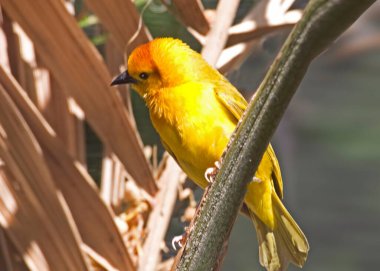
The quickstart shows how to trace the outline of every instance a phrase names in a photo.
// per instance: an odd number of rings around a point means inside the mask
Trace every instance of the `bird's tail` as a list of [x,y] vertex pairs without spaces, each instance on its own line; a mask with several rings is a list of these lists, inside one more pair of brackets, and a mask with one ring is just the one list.
[[259,241],[259,252],[260,264],[265,267],[269,271],[275,271],[286,270],[290,261],[297,266],[302,267],[306,260],[309,249],[308,241],[302,231],[286,209],[277,195],[273,192],[272,197],[272,202],[275,221],[275,225],[273,230],[266,226],[255,214],[250,211],[250,215],[256,228],[258,243]]

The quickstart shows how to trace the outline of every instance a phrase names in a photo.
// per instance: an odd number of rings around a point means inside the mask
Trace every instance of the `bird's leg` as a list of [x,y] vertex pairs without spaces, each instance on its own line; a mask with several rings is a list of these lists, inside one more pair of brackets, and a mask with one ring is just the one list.
[[[184,233],[181,235],[175,236],[172,240],[172,246],[174,250],[177,250],[177,244],[179,248],[182,248],[185,244],[192,227],[192,222],[189,227],[186,228]],[[214,166],[206,169],[206,170],[204,175],[209,184],[213,183],[217,174],[221,167],[221,160],[219,161],[215,161]],[[200,206],[198,206],[195,216],[198,214]],[[206,195],[207,193],[207,188],[206,190]],[[193,220],[194,222],[194,217]]]
[[215,161],[214,166],[214,167],[207,168],[204,175],[206,180],[211,184],[213,183],[218,172],[221,167],[221,162],[219,161]]
[[189,232],[189,228],[186,228],[184,233],[181,235],[176,236],[173,238],[171,243],[174,250],[176,251],[177,249],[177,244],[179,248],[182,248],[186,242],[186,241],[188,237]]

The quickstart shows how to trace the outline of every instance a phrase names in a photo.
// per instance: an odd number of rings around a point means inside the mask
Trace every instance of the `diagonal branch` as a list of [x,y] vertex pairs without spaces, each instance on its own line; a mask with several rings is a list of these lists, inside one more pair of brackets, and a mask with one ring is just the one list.
[[257,94],[251,102],[234,136],[235,140],[231,144],[224,158],[224,162],[216,180],[209,190],[200,212],[196,220],[176,270],[212,270],[224,243],[240,209],[246,191],[246,187],[252,178],[271,137],[312,60],[318,55],[357,19],[375,0],[365,0],[361,1],[351,0],[311,0],[308,5],[302,18],[290,35],[260,86]]

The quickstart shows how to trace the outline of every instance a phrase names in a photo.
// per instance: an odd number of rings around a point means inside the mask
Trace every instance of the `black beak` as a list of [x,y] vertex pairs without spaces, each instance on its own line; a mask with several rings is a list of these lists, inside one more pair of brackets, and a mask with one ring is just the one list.
[[119,75],[111,82],[111,86],[123,84],[133,83],[137,83],[138,81],[129,75],[128,71],[127,70],[125,71]]

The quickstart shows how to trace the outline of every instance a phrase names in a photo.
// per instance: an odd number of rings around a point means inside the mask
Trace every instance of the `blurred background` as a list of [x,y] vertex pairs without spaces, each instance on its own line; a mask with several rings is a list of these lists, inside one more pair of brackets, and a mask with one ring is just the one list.
[[[311,249],[304,270],[375,270],[380,264],[380,165],[380,105],[380,75],[380,4],[376,3],[325,52],[312,63],[277,130],[272,141],[281,166],[284,182],[284,200],[287,207],[308,238]],[[114,221],[125,244],[134,267],[139,263],[141,270],[166,270],[176,254],[170,243],[174,236],[182,234],[194,211],[196,201],[200,199],[202,191],[189,182],[179,181],[168,217],[162,232],[166,246],[158,246],[157,250],[157,267],[144,269],[143,251],[150,251],[145,247],[149,236],[149,219],[154,211],[149,190],[136,180],[143,175],[131,172],[123,161],[123,156],[118,146],[106,143],[116,139],[108,138],[106,125],[93,123],[102,116],[93,116],[80,96],[65,90],[60,99],[71,100],[70,113],[75,115],[74,138],[64,132],[57,132],[66,139],[67,148],[75,161],[80,161],[98,187],[99,203],[109,206],[111,216],[110,221]],[[280,48],[308,1],[263,1],[243,0],[238,5],[229,33],[248,33],[246,37],[237,37],[227,41],[229,50],[225,49],[214,63],[249,100],[253,95]],[[136,31],[140,11],[145,27],[133,41],[122,47],[129,39],[120,40],[120,35],[105,18],[113,16],[101,13],[101,5],[92,1],[75,0],[66,2],[67,8],[79,27],[104,58],[109,70],[108,80],[118,73],[125,58],[135,45],[151,37],[171,36],[183,39],[194,49],[200,51],[205,47],[208,30],[191,23],[183,10],[185,6],[182,1],[135,0],[134,23],[119,24],[119,28],[130,28],[129,38]],[[1,65],[8,68],[27,93],[55,130],[65,129],[59,117],[49,119],[53,106],[46,113],[42,108],[37,85],[30,91],[30,81],[36,82],[36,73],[30,79],[20,68],[12,69],[14,53],[18,50],[9,35],[10,28],[24,27],[17,10],[17,5],[1,2],[3,6],[2,42],[7,45],[0,53]],[[141,139],[144,146],[140,149],[153,169],[152,174],[157,181],[165,170],[159,167],[164,151],[157,135],[150,124],[148,113],[142,101],[135,93],[121,88],[118,96],[133,117],[129,121],[138,129],[137,142]],[[264,270],[259,264],[256,235],[250,221],[240,215],[233,230],[222,270]],[[28,234],[28,230],[8,231],[6,223],[2,223],[4,244],[0,264],[7,270],[30,270],[28,263],[20,252],[21,244],[14,235],[18,233]],[[49,57],[43,56],[41,46],[36,44],[34,64],[45,67],[53,75],[48,87],[53,94],[55,82],[62,88],[71,87],[61,83]],[[217,16],[218,1],[202,0],[201,4],[205,22],[211,23]],[[90,256],[94,270],[108,270],[101,260],[86,250],[83,257]],[[26,38],[38,43],[38,35],[24,28]],[[254,22],[260,31],[247,30],[241,22]],[[74,221],[85,243],[80,221],[74,216]],[[102,256],[115,267],[118,260]],[[92,248],[101,255],[102,249],[93,244]],[[0,154],[0,161],[7,167],[7,160]],[[175,169],[177,179],[184,179]],[[115,13],[115,17],[130,19]],[[101,76],[95,71],[92,76]],[[0,194],[5,203],[5,194]],[[107,175],[106,169],[113,173]]]

